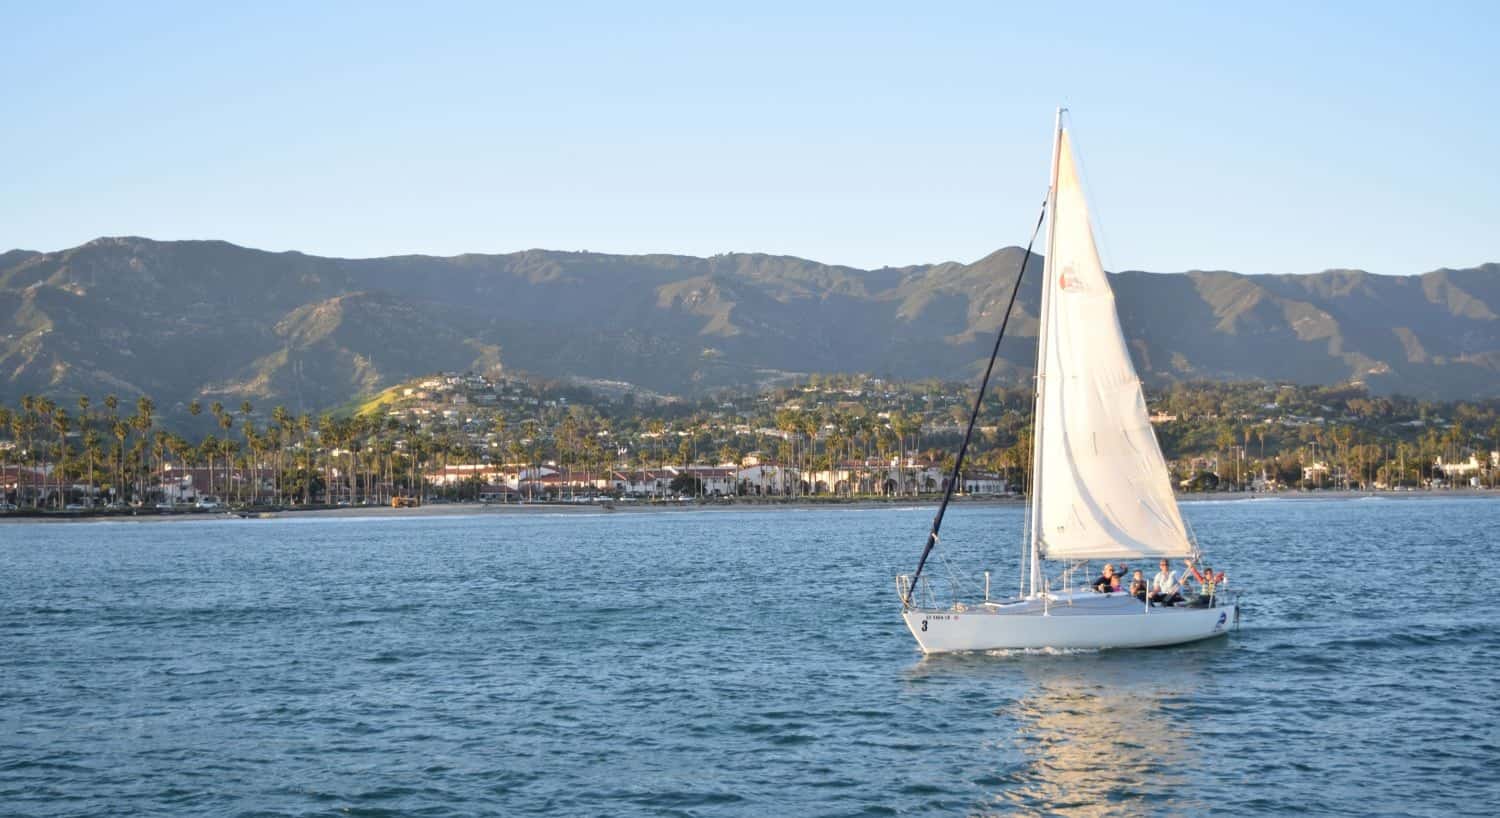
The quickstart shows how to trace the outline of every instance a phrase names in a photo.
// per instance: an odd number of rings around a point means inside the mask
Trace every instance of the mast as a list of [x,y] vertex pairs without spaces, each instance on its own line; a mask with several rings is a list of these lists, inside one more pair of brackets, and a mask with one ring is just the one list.
[[1058,107],[1056,117],[1047,208],[1047,230],[1046,247],[1039,313],[1038,351],[1033,421],[1032,494],[1030,501],[1029,565],[1028,597],[1039,593],[1042,583],[1040,559],[1040,522],[1041,473],[1043,469],[1041,423],[1046,359],[1048,354],[1050,328],[1053,318],[1051,314],[1053,279],[1053,268],[1057,191],[1063,115],[1067,109]]

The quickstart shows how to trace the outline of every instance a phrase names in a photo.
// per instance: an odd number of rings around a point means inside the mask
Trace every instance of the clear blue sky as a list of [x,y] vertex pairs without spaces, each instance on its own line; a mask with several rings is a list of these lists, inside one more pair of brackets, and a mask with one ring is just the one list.
[[249,246],[356,257],[402,253],[504,252],[534,247],[636,253],[762,251],[867,267],[974,258],[1025,239],[1045,187],[1053,107],[1068,105],[1110,269],[1309,272],[1337,266],[1400,274],[1500,260],[1500,16],[1494,4],[1186,4],[1125,11],[1126,4],[846,4],[742,4],[743,13],[704,13],[705,4],[539,3],[375,7],[368,4],[61,4],[0,0],[0,248],[61,249],[101,235],[224,239]]

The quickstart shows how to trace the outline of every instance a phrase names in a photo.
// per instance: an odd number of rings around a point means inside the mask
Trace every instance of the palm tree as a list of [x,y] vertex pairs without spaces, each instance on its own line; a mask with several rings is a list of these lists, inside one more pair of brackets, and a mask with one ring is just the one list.
[[58,490],[57,505],[60,510],[63,506],[65,499],[65,476],[69,459],[69,453],[66,440],[66,436],[71,427],[70,417],[66,409],[54,408],[52,414],[52,426],[58,437],[57,446],[57,454]]
[[1032,427],[1028,424],[1018,432],[1015,443],[1007,452],[1009,461],[1017,474],[1017,485],[1021,491],[1029,495],[1031,491],[1032,451],[1033,442]]
[[360,417],[356,416],[344,421],[342,425],[342,436],[349,459],[349,474],[348,478],[349,494],[349,500],[351,504],[358,500],[358,482],[359,462],[358,455],[361,450],[364,436],[364,423]]
[[248,461],[248,473],[251,484],[251,502],[255,503],[258,492],[258,463],[255,458],[255,446],[251,445],[255,434],[253,426],[250,421],[252,406],[249,400],[243,400],[240,407],[242,434],[245,440],[245,450]]
[[[1251,434],[1251,429],[1247,426],[1243,426],[1241,430],[1242,432],[1242,445],[1240,453],[1242,458],[1247,458],[1248,444]],[[1236,477],[1237,489],[1243,490],[1242,479],[1239,470],[1240,460],[1236,460]]]
[[125,502],[127,495],[124,479],[126,447],[126,440],[129,433],[129,426],[123,420],[114,419],[111,424],[111,431],[117,442],[113,451],[113,465],[117,464],[113,485],[118,500]]
[[[87,396],[78,396],[77,401],[79,412],[77,420],[83,435],[84,452],[88,459],[88,472],[87,483],[89,487],[90,504],[96,494],[94,476],[94,456],[98,446],[98,437],[93,428],[90,411],[91,401]],[[89,445],[92,438],[93,446]]]
[[252,424],[247,421],[241,424],[242,432],[245,442],[245,448],[250,486],[250,505],[256,505],[259,501],[258,495],[259,481],[258,476],[261,457],[264,447],[262,436],[256,432]]
[[[191,417],[196,418],[200,416],[203,408],[201,402],[196,398],[191,400],[188,406],[188,411]],[[212,487],[213,480],[212,475],[212,465],[210,460],[209,469],[210,475],[209,494],[213,494]],[[195,492],[199,488],[195,485]]]
[[828,492],[838,494],[838,471],[840,454],[846,444],[843,435],[842,428],[837,419],[834,419],[834,430],[830,432],[825,441],[823,457],[821,461],[821,467],[827,470],[829,478]]
[[377,476],[380,481],[379,490],[377,494],[377,501],[382,503],[389,502],[391,494],[394,489],[395,476],[396,453],[394,444],[385,433],[393,431],[394,427],[387,423],[383,428],[383,434],[378,438],[379,472]]
[[106,408],[108,416],[108,423],[112,430],[113,425],[118,417],[118,398],[112,394],[107,394],[104,399],[104,404]]
[[309,444],[312,428],[312,419],[309,414],[303,413],[297,417],[296,423],[304,456],[305,477],[303,481],[303,505],[311,504],[311,497],[313,462],[313,450]]
[[787,409],[777,413],[774,420],[776,428],[784,434],[786,454],[778,459],[782,460],[783,464],[779,474],[781,486],[780,493],[785,497],[788,493],[786,482],[787,466],[795,464],[798,432],[800,425],[796,410]]
[[[191,481],[192,469],[196,462],[197,450],[187,440],[176,434],[169,434],[166,443],[167,450],[177,462],[181,464]],[[196,495],[198,487],[193,486]]]
[[595,437],[590,436],[585,445],[585,456],[588,466],[587,479],[592,475],[604,478],[604,486],[608,487],[608,476],[605,472],[605,450]]
[[[7,407],[0,405],[0,432],[14,433],[12,425],[16,414]],[[15,447],[15,440],[14,435],[10,446],[0,447],[0,479],[4,476],[8,466],[9,452]],[[0,482],[0,502],[6,502],[7,500],[4,484]]]
[[165,457],[169,450],[169,433],[164,430],[157,430],[152,437],[152,452],[156,457],[158,473],[157,485],[162,487],[165,483]]
[[541,454],[540,437],[540,425],[538,421],[533,419],[528,419],[522,423],[522,437],[524,464],[524,469],[528,476],[528,500],[535,500],[535,484],[538,477],[539,458]]
[[144,470],[149,469],[149,463],[146,459],[145,443],[154,425],[153,414],[155,405],[149,397],[142,396],[137,399],[137,413],[131,420],[131,426],[137,431],[142,455],[141,467],[143,472],[138,472],[141,488],[141,496],[143,500],[148,496],[145,484]]
[[[922,433],[922,418],[921,414],[907,414],[906,419],[906,428],[903,433],[909,435],[912,440],[912,448],[910,450],[912,458],[916,458],[919,454],[918,450],[921,449]],[[911,493],[916,495],[916,490]],[[968,418],[964,420],[968,424]]]
[[359,495],[360,454],[364,449],[365,429],[365,423],[359,416],[348,418],[344,423],[344,436],[349,462],[349,499],[351,504],[358,501]]
[[[524,447],[519,439],[514,439],[509,444],[509,454],[512,462],[520,464],[524,456]],[[518,489],[521,475],[525,474],[526,470],[524,465],[518,472]]]
[[[56,407],[54,402],[45,397],[36,397],[32,399],[31,410],[34,416],[30,424],[32,433],[51,427],[52,414]],[[38,461],[43,472],[41,494],[45,494],[49,479],[54,469],[52,463],[44,456],[39,459],[33,457],[33,461]],[[45,449],[51,447],[45,447],[39,451],[45,455]],[[30,435],[28,435],[29,441],[28,448],[33,448],[30,444]],[[37,499],[39,504],[41,498],[40,493]]]
[[236,504],[241,501],[243,480],[236,483],[233,478],[234,470],[237,465],[236,456],[239,452],[239,444],[231,438],[226,436],[219,443],[220,456],[225,466],[225,482],[224,487],[226,498],[229,490],[233,489]]
[[146,500],[144,480],[142,476],[142,471],[146,466],[148,457],[146,452],[147,440],[138,435],[131,445],[126,455],[126,465],[127,471],[132,477],[132,482],[140,488],[140,499],[143,504]]
[[333,496],[332,463],[333,457],[332,453],[336,447],[336,430],[332,416],[327,414],[322,414],[317,421],[317,435],[320,451],[326,450],[326,456],[322,457],[324,478],[324,504],[331,504],[335,502]]
[[855,490],[859,493],[873,493],[874,488],[869,466],[872,453],[872,446],[876,446],[876,427],[874,419],[868,414],[863,414],[851,418],[850,426],[853,445],[857,448],[853,455],[860,461],[855,476]]
[[[803,459],[808,471],[803,471],[798,475],[797,486],[800,492],[803,485],[802,474],[806,474],[811,470],[816,453],[816,442],[819,424],[817,417],[810,412],[804,412],[799,419],[799,430],[807,436],[807,445],[803,453]],[[807,488],[809,493],[813,487],[810,483]]]
[[896,471],[897,475],[896,486],[897,496],[904,494],[906,471],[906,449],[905,445],[906,423],[904,414],[898,410],[889,414],[889,427],[896,444]]
[[[1489,437],[1495,453],[1495,457],[1500,457],[1500,421],[1496,421],[1491,427],[1489,431]],[[1500,467],[1500,463],[1496,463],[1492,461],[1490,469],[1490,482],[1491,488],[1495,488],[1497,476],[1497,467]]]
[[[229,433],[234,423],[232,415],[225,411],[222,403],[216,401],[210,404],[210,412],[216,420],[221,430],[223,437],[219,442],[219,451],[222,456],[226,453],[229,440]],[[224,461],[224,481],[222,494],[227,498],[231,484],[231,461],[225,456]]]
[[216,474],[214,466],[214,460],[219,451],[218,439],[210,431],[202,440],[199,445],[198,456],[205,460],[209,478],[208,494],[212,496],[219,496],[219,492],[215,491],[215,480]]
[[278,405],[273,408],[272,419],[274,426],[275,473],[274,477],[275,485],[275,502],[279,505],[284,502],[282,480],[282,474],[284,467],[284,451],[290,443],[292,423],[291,415],[283,405]]
[[338,452],[342,451],[348,444],[346,437],[347,431],[346,426],[339,419],[328,416],[326,425],[320,431],[320,437],[326,449],[326,466],[329,475],[326,493],[330,503],[337,503],[341,501],[343,489],[342,484],[346,475],[340,473],[338,481],[334,480],[334,474],[341,471],[338,461]]

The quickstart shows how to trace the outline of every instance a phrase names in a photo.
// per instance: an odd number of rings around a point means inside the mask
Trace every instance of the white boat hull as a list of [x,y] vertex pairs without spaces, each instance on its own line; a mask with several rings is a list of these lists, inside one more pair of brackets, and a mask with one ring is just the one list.
[[1085,594],[1056,598],[1046,604],[1036,599],[991,603],[963,610],[914,608],[904,611],[902,616],[924,653],[1024,649],[1103,649],[1148,647],[1180,644],[1222,636],[1235,626],[1237,609],[1233,604],[1202,608],[1174,607],[1147,607],[1127,594]]

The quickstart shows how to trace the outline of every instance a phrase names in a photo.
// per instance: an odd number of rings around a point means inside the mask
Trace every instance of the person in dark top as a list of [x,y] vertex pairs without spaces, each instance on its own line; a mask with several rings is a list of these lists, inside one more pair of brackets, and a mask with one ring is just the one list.
[[1117,589],[1118,581],[1112,564],[1106,564],[1103,568],[1103,572],[1101,576],[1094,581],[1091,586],[1095,592],[1103,593],[1107,593]]
[[1130,594],[1139,601],[1146,602],[1148,591],[1148,584],[1145,579],[1141,570],[1135,570],[1132,575],[1132,580],[1130,586]]

